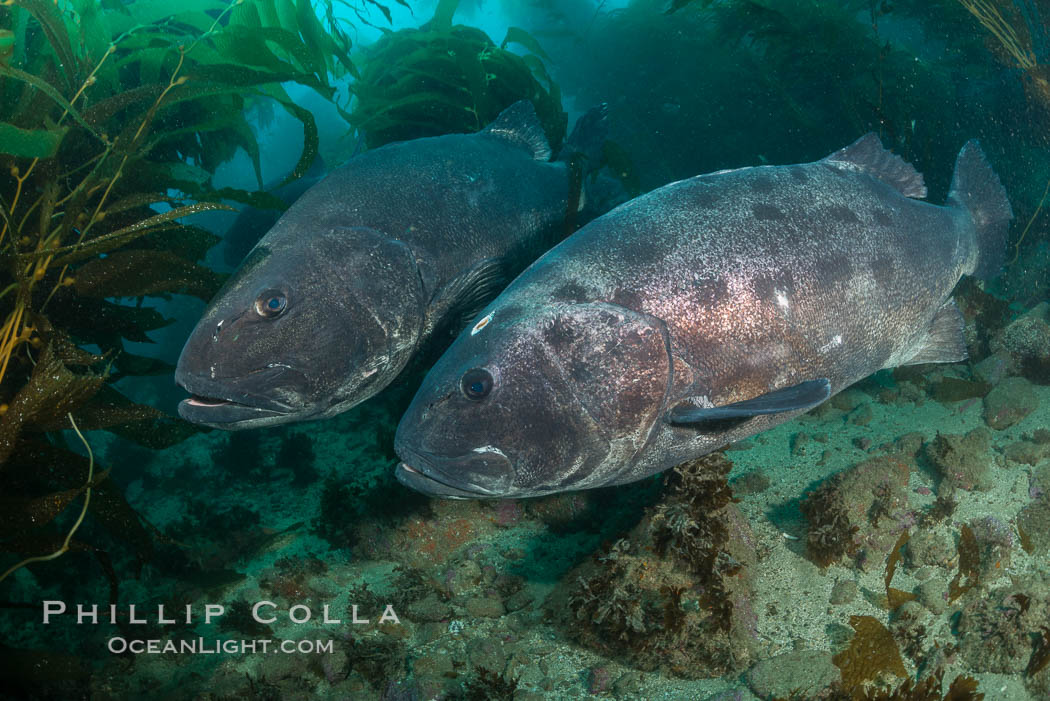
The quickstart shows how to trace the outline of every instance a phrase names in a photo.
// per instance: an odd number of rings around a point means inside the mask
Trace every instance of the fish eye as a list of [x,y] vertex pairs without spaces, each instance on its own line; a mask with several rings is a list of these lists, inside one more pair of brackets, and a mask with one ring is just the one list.
[[494,381],[492,375],[486,370],[482,368],[475,368],[467,371],[463,376],[461,380],[461,389],[463,393],[468,399],[475,400],[481,400],[489,394],[493,386]]
[[262,292],[255,301],[255,310],[260,316],[268,318],[273,318],[278,316],[284,312],[287,307],[287,296],[281,290],[272,289]]

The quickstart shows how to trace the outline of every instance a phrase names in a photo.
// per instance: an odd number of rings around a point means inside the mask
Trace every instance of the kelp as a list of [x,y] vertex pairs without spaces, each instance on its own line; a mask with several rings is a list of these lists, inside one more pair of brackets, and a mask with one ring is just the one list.
[[[450,133],[477,132],[512,103],[524,99],[532,101],[550,143],[556,153],[565,136],[568,115],[562,110],[560,89],[547,72],[544,61],[548,59],[538,41],[521,28],[511,27],[499,47],[480,29],[451,23],[456,2],[441,2],[432,20],[419,29],[406,29],[387,34],[368,48],[359,79],[350,86],[357,100],[350,116],[351,124],[364,134],[366,145],[371,148],[391,142]],[[520,56],[505,48],[512,43],[528,52]]]
[[[330,2],[324,2],[327,28],[308,0],[189,0],[173,3],[144,0],[99,3],[95,0],[11,0],[0,5],[0,354],[0,488],[0,549],[19,558],[0,568],[0,581],[22,565],[52,559],[72,550],[94,553],[114,592],[118,579],[104,549],[79,539],[81,523],[102,526],[144,561],[152,550],[151,533],[92,454],[89,431],[106,430],[150,448],[172,446],[197,430],[183,421],[129,400],[113,384],[124,377],[172,372],[170,364],[126,352],[127,342],[151,342],[148,332],[172,322],[142,299],[182,294],[209,300],[225,279],[199,262],[218,237],[185,221],[197,212],[230,208],[224,201],[265,204],[266,194],[212,186],[214,169],[243,148],[260,172],[260,150],[244,112],[260,101],[279,104],[303,125],[304,147],[290,180],[307,171],[316,156],[318,137],[313,115],[291,100],[282,85],[294,81],[336,103],[336,79],[355,72],[348,34],[336,24]],[[78,440],[66,443],[71,428]]]
[[1041,43],[1045,46],[1050,40],[1050,32],[1039,16],[1038,6],[1034,3],[1029,6],[1022,2],[1008,2],[1004,0],[958,0],[985,28],[997,42],[998,53],[1002,54],[1005,61],[1013,64],[1024,72],[1028,91],[1045,109],[1050,109],[1050,62],[1050,56],[1038,56],[1036,49],[1037,44]]

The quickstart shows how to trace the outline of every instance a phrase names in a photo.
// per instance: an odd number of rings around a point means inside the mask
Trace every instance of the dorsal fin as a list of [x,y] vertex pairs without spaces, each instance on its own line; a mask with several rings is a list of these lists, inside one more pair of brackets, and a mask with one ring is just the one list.
[[501,112],[481,133],[490,135],[502,139],[529,151],[535,160],[546,161],[551,158],[552,152],[542,126],[531,102],[527,100],[521,100],[513,104]]
[[829,155],[823,161],[832,166],[866,173],[890,185],[907,197],[922,199],[926,197],[927,191],[922,175],[909,163],[899,156],[886,149],[877,135],[872,131],[851,144]]

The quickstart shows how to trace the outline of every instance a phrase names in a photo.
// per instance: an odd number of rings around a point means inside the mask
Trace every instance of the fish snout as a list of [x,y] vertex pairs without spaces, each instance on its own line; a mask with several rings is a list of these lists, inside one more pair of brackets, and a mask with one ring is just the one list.
[[514,485],[514,471],[510,460],[497,448],[486,446],[466,454],[453,457],[399,450],[399,454],[405,461],[399,464],[396,470],[396,477],[406,486],[429,495],[454,498],[505,497]]

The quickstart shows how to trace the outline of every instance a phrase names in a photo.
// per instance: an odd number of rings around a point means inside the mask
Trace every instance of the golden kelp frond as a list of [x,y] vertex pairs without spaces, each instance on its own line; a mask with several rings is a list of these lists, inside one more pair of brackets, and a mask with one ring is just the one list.
[[[482,30],[460,25],[452,26],[450,13],[441,22],[439,16],[419,29],[407,29],[388,34],[369,48],[360,79],[351,86],[357,100],[350,122],[363,133],[369,148],[391,142],[447,133],[465,133],[479,130],[512,103],[524,99],[532,101],[553,150],[557,152],[566,132],[567,116],[561,106],[560,90],[547,73],[544,63],[546,56],[536,39],[520,28],[511,27],[499,47]],[[505,48],[513,42],[529,52],[521,57]]]
[[1020,67],[1025,70],[1030,70],[1037,65],[1036,57],[1031,45],[1030,39],[1026,35],[1023,39],[1014,25],[1005,20],[1000,10],[992,0],[957,0],[982,23],[995,37],[1009,54],[1014,57]]
[[1033,47],[1032,37],[1023,23],[1023,19],[1008,20],[995,0],[958,0],[995,38],[1004,50],[1025,73],[1035,94],[1050,108],[1050,71],[1047,66],[1040,64]]
[[[183,0],[172,4],[136,0],[104,4],[91,0],[0,0],[0,402],[0,484],[9,516],[20,514],[25,523],[6,523],[0,531],[0,550],[17,553],[29,564],[73,550],[94,551],[113,585],[117,581],[104,551],[71,539],[86,515],[105,526],[144,558],[150,537],[118,489],[95,464],[84,430],[107,430],[155,449],[179,442],[196,430],[187,423],[126,399],[112,384],[126,376],[171,373],[170,364],[126,353],[127,342],[150,342],[148,332],[171,323],[155,308],[142,304],[143,297],[185,294],[208,300],[226,278],[199,263],[218,237],[184,220],[207,210],[232,209],[221,200],[272,205],[266,194],[213,186],[215,169],[242,148],[251,158],[261,182],[259,145],[245,115],[247,106],[267,102],[281,106],[303,125],[304,145],[291,179],[307,171],[317,155],[318,135],[313,116],[289,97],[283,85],[294,81],[335,102],[334,79],[357,71],[349,57],[350,40],[335,20],[330,0],[322,0],[327,28],[308,0]],[[69,449],[59,432],[74,429],[88,458]],[[70,530],[67,512],[82,494],[83,508]]]

